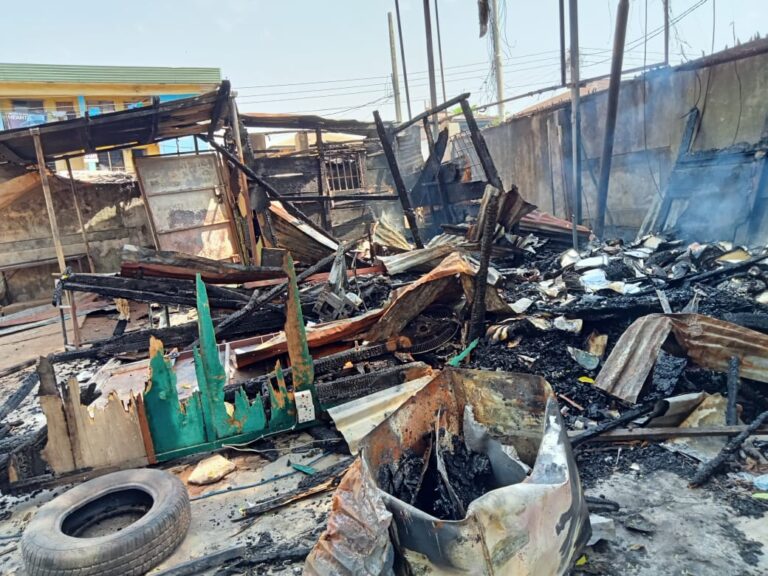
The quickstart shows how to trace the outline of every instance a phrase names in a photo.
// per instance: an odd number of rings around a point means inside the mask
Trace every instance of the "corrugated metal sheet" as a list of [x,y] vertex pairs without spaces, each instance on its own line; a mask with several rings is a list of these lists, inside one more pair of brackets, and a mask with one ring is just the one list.
[[0,82],[31,82],[82,83],[125,83],[138,84],[142,83],[181,84],[218,84],[221,80],[221,72],[219,68],[186,67],[161,67],[62,65],[11,63],[0,63]]
[[669,335],[672,334],[679,349],[678,354],[684,352],[692,361],[705,368],[721,372],[727,372],[730,358],[734,356],[740,359],[740,376],[761,382],[768,382],[768,336],[734,324],[698,314],[650,314],[635,321],[622,335],[604,365],[595,382],[596,387],[628,402],[636,402],[662,346],[670,347]]

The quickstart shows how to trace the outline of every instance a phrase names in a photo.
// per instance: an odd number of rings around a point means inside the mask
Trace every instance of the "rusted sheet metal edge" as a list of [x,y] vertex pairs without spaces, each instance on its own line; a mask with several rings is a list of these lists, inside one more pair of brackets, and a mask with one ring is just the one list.
[[[635,321],[620,338],[597,378],[595,386],[627,402],[635,402],[654,364],[662,346],[674,353],[678,347],[693,361],[705,368],[722,372],[727,371],[730,358],[735,355],[741,362],[741,373],[744,377],[762,382],[768,382],[768,336],[740,326],[699,314],[651,314]],[[675,340],[669,340],[670,332]]]

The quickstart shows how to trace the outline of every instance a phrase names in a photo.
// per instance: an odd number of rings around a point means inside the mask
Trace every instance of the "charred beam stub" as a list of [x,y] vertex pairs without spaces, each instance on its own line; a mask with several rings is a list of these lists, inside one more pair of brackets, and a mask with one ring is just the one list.
[[390,138],[382,121],[377,109],[374,113],[377,131],[393,180],[398,195],[415,244],[417,248],[423,248],[424,246],[418,227],[417,220],[409,199],[407,190],[397,163],[397,161]]

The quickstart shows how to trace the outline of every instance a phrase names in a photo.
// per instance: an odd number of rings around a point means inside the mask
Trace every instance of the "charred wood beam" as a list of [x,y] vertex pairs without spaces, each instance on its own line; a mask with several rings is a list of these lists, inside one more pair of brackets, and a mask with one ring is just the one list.
[[407,190],[400,171],[390,138],[385,128],[378,111],[373,112],[379,138],[387,161],[400,202],[415,244],[417,248],[423,248],[424,244],[421,238],[416,217],[409,199]]
[[649,415],[650,418],[661,415],[668,409],[669,404],[665,401],[642,405],[626,411],[618,418],[596,425],[585,432],[571,438],[571,446],[574,448],[585,442],[593,439],[598,436],[632,421],[640,416]]
[[[247,303],[215,326],[215,335],[219,336],[232,325],[241,319],[252,314],[257,310],[275,298],[288,288],[288,284],[288,279],[277,285],[267,292],[260,295],[257,291],[254,291]],[[301,282],[310,276],[331,265],[336,257],[336,253],[332,253],[319,261],[314,265],[308,268],[296,277],[297,284]],[[347,246],[342,246],[341,251],[346,252]]]
[[428,145],[429,152],[429,156],[421,175],[423,177],[428,170],[434,173],[434,183],[436,184],[440,200],[444,213],[444,217],[447,217],[448,223],[452,223],[454,219],[452,208],[449,202],[446,190],[440,179],[440,170],[442,159],[447,145],[448,133],[447,129],[443,130],[438,136],[439,146],[435,143],[428,119],[424,118],[424,129]]
[[[260,187],[273,199],[280,201],[284,200],[281,194],[270,184],[262,178],[257,175],[253,170],[242,162],[233,154],[214,140],[203,135],[197,136],[210,145],[219,152],[231,163],[240,170]],[[328,236],[327,232],[317,225],[305,214],[291,203],[286,201],[282,203],[287,211],[324,235]]]
[[496,189],[491,191],[484,218],[485,224],[481,241],[480,263],[474,281],[474,296],[470,320],[469,337],[470,341],[483,336],[486,310],[485,296],[487,288],[487,278],[493,240],[499,209],[499,197],[503,190],[503,185],[484,139],[479,129],[468,101],[464,98],[460,100],[462,111],[465,117],[474,147],[489,184]]
[[736,356],[732,356],[729,361],[729,365],[727,377],[727,396],[726,419],[726,425],[733,426],[738,424],[738,415],[736,402],[740,386],[739,372],[740,368],[740,359]]
[[121,277],[129,277],[142,278],[146,276],[157,276],[163,278],[194,280],[196,273],[200,273],[203,280],[207,283],[229,284],[285,277],[284,271],[278,267],[257,267],[228,263],[171,251],[158,251],[150,249],[135,247],[125,247],[122,252]]
[[36,360],[32,358],[13,365],[0,371],[0,379],[10,375],[20,371],[35,364]]
[[768,420],[768,410],[760,414],[748,427],[725,445],[717,456],[708,462],[701,465],[694,476],[690,484],[694,487],[700,486],[706,483],[711,477],[726,461],[730,456],[740,449],[741,446],[747,438],[763,426]]
[[275,510],[286,505],[306,499],[320,493],[331,490],[336,488],[352,462],[352,458],[347,458],[302,480],[296,491],[292,490],[287,493],[257,501],[242,510],[242,516],[232,520],[238,522]]
[[[678,427],[655,427],[626,429],[622,428],[610,430],[591,438],[591,441],[607,443],[614,442],[657,441],[661,441],[678,437],[714,437],[733,436],[746,430],[747,426],[739,425],[737,426],[709,426],[692,428]],[[768,427],[763,426],[755,430],[755,434],[768,434]],[[579,434],[571,438],[578,438]]]
[[33,372],[25,376],[18,388],[15,390],[0,408],[0,422],[11,412],[17,408],[31,392],[38,383],[38,376],[36,372]]
[[151,106],[156,112],[152,115],[148,133],[144,143],[147,144],[151,144],[156,138],[159,121],[159,97],[153,95]]
[[[198,334],[197,322],[190,322],[180,325],[163,328],[152,328],[127,332],[121,335],[93,342],[90,347],[55,354],[50,357],[51,362],[57,363],[86,358],[108,358],[123,354],[148,351],[150,335],[162,341],[167,349],[176,347],[180,348],[185,347],[194,342]],[[270,333],[282,328],[286,318],[280,309],[272,309],[263,311],[243,319],[231,325],[221,333],[221,337],[230,340],[262,333]]]
[[220,84],[211,116],[210,125],[208,129],[207,138],[212,139],[217,128],[218,124],[222,117],[225,105],[229,102],[230,92],[230,81],[225,79]]
[[[197,302],[195,284],[193,280],[169,279],[171,278],[146,280],[138,278],[131,278],[86,274],[72,274],[61,279],[61,288],[64,290],[95,293],[113,298],[121,298],[141,302],[195,307]],[[250,295],[235,290],[214,285],[206,285],[212,308],[238,309],[247,301]]]
[[431,116],[458,104],[463,101],[469,98],[470,93],[464,93],[427,110],[396,126],[392,130],[393,136],[398,133],[419,122]]
[[4,159],[10,162],[22,165],[28,164],[29,163],[22,158],[8,145],[4,143],[0,142],[0,159]]

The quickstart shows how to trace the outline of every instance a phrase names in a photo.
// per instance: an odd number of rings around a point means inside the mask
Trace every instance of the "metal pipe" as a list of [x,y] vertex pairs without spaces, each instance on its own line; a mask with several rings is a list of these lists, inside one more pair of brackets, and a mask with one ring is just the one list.
[[581,133],[580,126],[581,122],[580,103],[579,62],[578,15],[578,0],[569,0],[570,47],[571,93],[572,154],[573,215],[575,225],[581,222],[582,216],[581,153]]
[[410,98],[406,63],[402,30],[399,4],[399,0],[395,0],[396,13],[398,28],[398,32],[401,55],[401,59],[403,70],[404,90],[405,88],[406,102],[409,119],[412,117],[411,104]]
[[559,29],[560,51],[561,86],[566,86],[567,82],[566,67],[566,58],[565,35],[565,8],[564,4],[565,0],[559,0]]
[[664,64],[667,65],[669,64],[669,30],[670,26],[669,17],[669,0],[663,0],[664,14]]
[[613,55],[609,87],[606,119],[597,202],[597,213],[594,228],[597,238],[603,238],[605,217],[616,124],[623,60],[624,49],[629,8],[629,0],[620,0],[616,18],[616,27],[614,37]]

